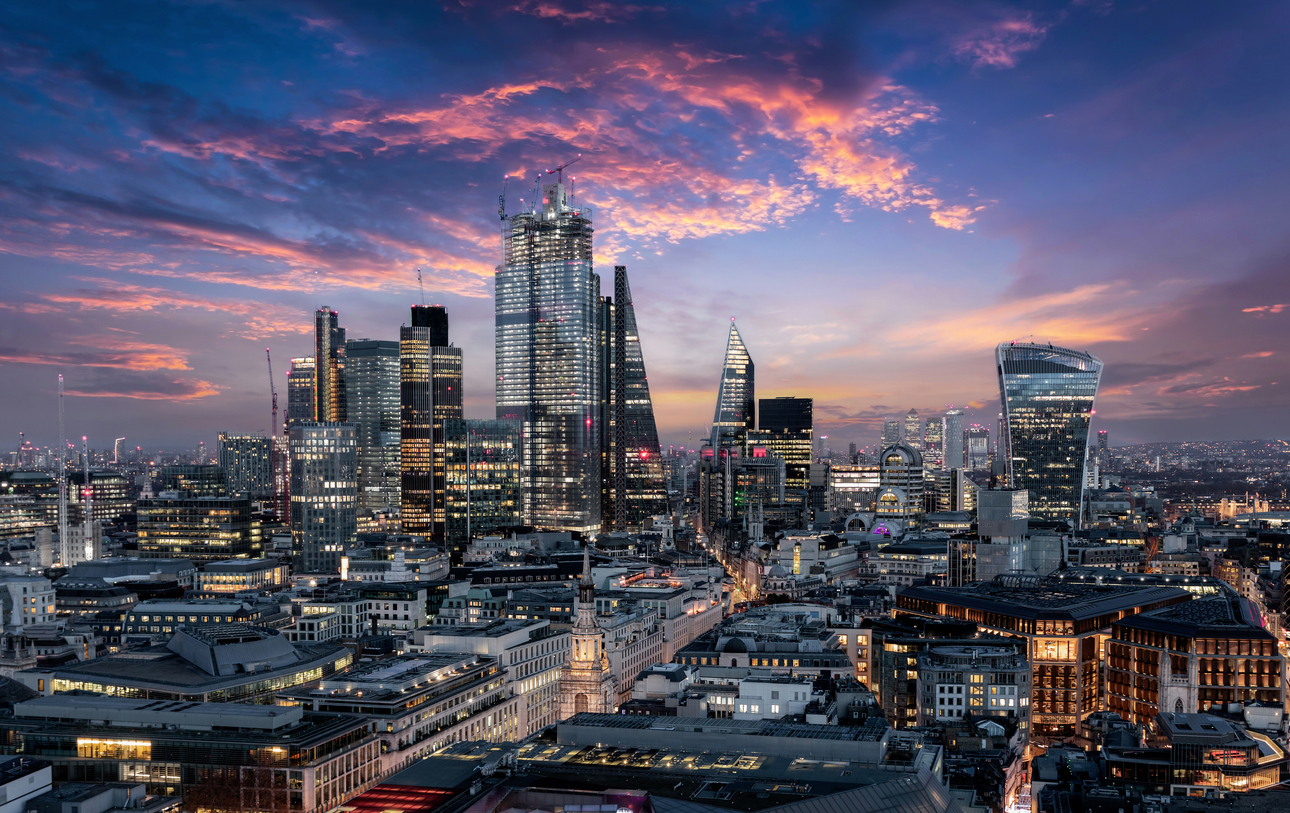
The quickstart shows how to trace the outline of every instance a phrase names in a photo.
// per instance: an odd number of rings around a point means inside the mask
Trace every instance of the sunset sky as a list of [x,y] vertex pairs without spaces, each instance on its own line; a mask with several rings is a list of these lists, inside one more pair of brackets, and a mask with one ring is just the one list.
[[1090,351],[1107,362],[1093,429],[1109,429],[1113,443],[1290,435],[1289,127],[1290,4],[1150,0],[1047,3],[921,2],[458,2],[89,2],[50,1],[0,8],[0,427],[43,444],[55,441],[57,374],[67,378],[67,434],[103,448],[119,435],[146,447],[213,443],[215,432],[269,429],[267,346],[283,405],[290,356],[310,354],[313,309],[332,305],[351,338],[397,339],[423,267],[427,299],[448,306],[453,340],[465,350],[467,417],[493,416],[493,271],[499,260],[498,196],[509,173],[508,208],[530,198],[536,174],[574,156],[577,200],[595,207],[598,270],[627,264],[662,443],[696,442],[711,421],[726,333],[733,315],[756,363],[758,396],[814,396],[818,434],[872,445],[884,417],[962,406],[992,429],[999,402],[991,352],[998,341],[1027,338]]

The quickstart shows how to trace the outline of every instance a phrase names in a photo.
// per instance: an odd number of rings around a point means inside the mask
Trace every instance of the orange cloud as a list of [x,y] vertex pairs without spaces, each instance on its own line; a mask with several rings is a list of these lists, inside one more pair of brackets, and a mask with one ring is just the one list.
[[1241,311],[1244,313],[1253,313],[1262,314],[1266,313],[1273,314],[1279,314],[1288,308],[1290,308],[1290,304],[1276,304],[1274,305],[1268,305],[1246,308]]
[[955,54],[972,62],[978,67],[1012,68],[1016,65],[1020,55],[1037,49],[1050,29],[1049,25],[1037,23],[1030,14],[1020,17],[998,21],[972,32],[957,42],[953,49]]

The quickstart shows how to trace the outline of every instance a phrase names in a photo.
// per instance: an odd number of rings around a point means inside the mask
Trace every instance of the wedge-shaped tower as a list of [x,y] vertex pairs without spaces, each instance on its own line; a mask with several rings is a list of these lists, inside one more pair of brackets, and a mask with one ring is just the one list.
[[620,531],[640,530],[648,517],[667,514],[668,506],[657,430],[627,274],[625,266],[615,266],[613,297],[603,300],[604,363],[606,392],[605,403],[605,525],[607,530]]
[[733,444],[742,448],[748,431],[755,428],[754,364],[732,317],[728,338],[724,363],[712,428],[711,443],[714,449]]

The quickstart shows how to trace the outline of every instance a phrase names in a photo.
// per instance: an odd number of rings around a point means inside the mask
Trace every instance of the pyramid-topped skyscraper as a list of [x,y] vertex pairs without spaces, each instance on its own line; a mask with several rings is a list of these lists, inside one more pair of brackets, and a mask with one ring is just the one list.
[[756,427],[754,380],[754,364],[732,317],[728,338],[724,364],[720,383],[711,436],[711,445],[715,450],[724,445],[743,446],[748,431]]

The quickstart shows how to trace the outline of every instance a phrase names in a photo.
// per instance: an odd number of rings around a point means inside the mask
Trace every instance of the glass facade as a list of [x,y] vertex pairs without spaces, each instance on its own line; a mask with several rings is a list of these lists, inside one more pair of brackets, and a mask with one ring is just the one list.
[[764,447],[770,453],[783,459],[785,466],[785,487],[792,490],[806,490],[810,487],[811,466],[813,451],[813,400],[808,398],[781,397],[759,400],[759,429],[748,434],[748,456],[754,456],[752,446]]
[[988,467],[990,450],[988,428],[974,424],[965,431],[965,451],[967,459],[966,468],[970,470],[984,469]]
[[499,534],[505,529],[521,524],[520,461],[521,427],[518,421],[451,419],[445,422],[447,475],[446,533],[450,551],[462,550],[471,538]]
[[315,314],[315,408],[316,420],[325,423],[346,421],[346,396],[344,380],[346,331],[338,325],[339,314],[323,305]]
[[1082,502],[1089,423],[1103,366],[1102,361],[1085,352],[1028,343],[1000,343],[995,354],[1007,436],[1000,437],[1010,487],[1029,490],[1030,514],[1045,519],[1070,519],[1078,522]]
[[951,409],[946,412],[942,420],[943,456],[942,454],[943,466],[946,470],[964,467],[965,460],[963,414],[961,410]]
[[316,421],[315,385],[316,381],[316,365],[314,357],[298,357],[291,360],[292,367],[287,376],[288,395],[287,402],[286,427],[302,421]]
[[224,473],[230,494],[247,494],[254,498],[266,497],[273,493],[272,440],[261,435],[237,435],[221,432],[218,436],[218,452],[219,466]]
[[522,421],[523,510],[526,521],[538,527],[594,533],[601,529],[602,470],[600,277],[592,269],[592,210],[573,206],[562,183],[543,184],[540,203],[502,219],[503,261],[495,277],[496,418]]
[[401,484],[401,524],[404,532],[423,535],[442,541],[445,535],[447,476],[445,421],[462,418],[462,382],[463,362],[461,349],[447,345],[447,311],[440,306],[412,308],[412,325],[401,328],[400,388]]
[[357,532],[357,445],[355,425],[344,423],[301,423],[291,428],[289,435],[291,466],[291,525],[294,547],[300,554],[304,573],[338,573],[344,548],[355,543]]
[[250,498],[243,495],[232,497],[187,497],[140,500],[137,509],[138,554],[144,558],[181,558],[200,563],[247,557],[259,546],[259,526],[253,518]]
[[732,318],[712,429],[711,445],[715,449],[727,444],[732,444],[741,448],[745,445],[747,432],[756,426],[755,404],[755,366]]
[[904,439],[907,444],[916,449],[921,449],[923,436],[922,423],[920,416],[915,409],[910,409],[904,419]]
[[357,430],[359,497],[359,511],[372,512],[400,505],[400,343],[394,341],[361,339],[346,341],[346,366],[345,379],[348,422],[355,424]]
[[605,428],[604,445],[604,530],[629,531],[642,528],[647,518],[668,513],[668,505],[661,453],[633,304],[625,266],[615,266],[614,296],[604,298],[602,308],[604,409],[601,424]]

